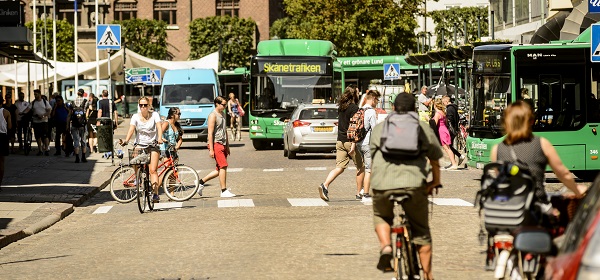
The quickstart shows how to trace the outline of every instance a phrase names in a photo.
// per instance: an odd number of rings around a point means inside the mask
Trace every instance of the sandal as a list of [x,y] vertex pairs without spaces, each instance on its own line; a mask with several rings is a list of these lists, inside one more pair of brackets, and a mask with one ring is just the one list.
[[[381,248],[379,261],[376,268],[384,272],[393,272],[393,268],[391,264],[391,260],[393,259],[393,250],[391,246],[392,245],[387,245],[382,248],[382,250]],[[384,252],[387,247],[389,247],[391,251],[387,252]]]

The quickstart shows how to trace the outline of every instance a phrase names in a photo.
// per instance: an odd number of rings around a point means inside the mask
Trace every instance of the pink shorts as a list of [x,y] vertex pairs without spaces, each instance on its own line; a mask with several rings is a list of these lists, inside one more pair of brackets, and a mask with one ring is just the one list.
[[214,145],[214,154],[216,162],[216,170],[219,170],[227,167],[228,166],[227,159],[226,147],[223,145],[219,143],[215,142]]

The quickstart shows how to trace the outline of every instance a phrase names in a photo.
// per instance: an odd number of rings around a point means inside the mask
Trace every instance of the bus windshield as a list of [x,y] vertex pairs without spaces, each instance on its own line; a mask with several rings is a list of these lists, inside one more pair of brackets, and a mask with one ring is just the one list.
[[501,126],[501,118],[503,110],[505,109],[510,102],[510,76],[498,76],[474,75],[474,85],[473,106],[474,110],[471,120],[471,125],[473,129],[485,127],[490,129],[494,132],[500,132]]
[[166,105],[181,105],[204,104],[212,104],[215,95],[214,90],[214,86],[211,84],[183,84],[179,85],[165,85],[164,88],[161,104]]
[[316,99],[323,103],[333,103],[332,90],[332,76],[313,75],[311,76],[287,76],[267,75],[265,76],[257,76],[253,78],[252,84],[255,88],[255,94],[251,103],[253,110],[269,110],[278,109],[291,110],[302,103],[312,103]]

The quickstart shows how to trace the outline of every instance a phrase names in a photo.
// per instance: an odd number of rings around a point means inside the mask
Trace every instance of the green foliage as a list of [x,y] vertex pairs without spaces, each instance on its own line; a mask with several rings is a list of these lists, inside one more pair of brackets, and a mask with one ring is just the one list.
[[115,24],[120,24],[122,27],[122,45],[135,52],[146,57],[159,60],[166,60],[173,57],[168,52],[166,27],[167,29],[167,23],[163,21],[144,19],[130,19],[132,20],[116,21],[112,22]]
[[[477,16],[480,17],[479,22],[481,29],[481,36],[488,36],[488,11],[487,7],[468,7],[460,8],[456,7],[451,9],[434,11],[428,13],[435,23],[436,26],[434,31],[437,37],[435,44],[438,48],[442,48],[442,29],[444,34],[444,46],[450,45],[454,45],[454,31],[456,30],[457,41],[465,43],[479,41],[478,34],[478,23]],[[465,34],[465,20],[467,23],[467,28],[468,42],[464,42]]]
[[190,32],[189,40],[190,48],[190,59],[197,59],[219,50],[222,45],[221,56],[221,69],[228,69],[249,66],[249,58],[252,53],[256,24],[252,19],[246,19],[237,17],[223,16],[213,16],[215,17],[199,18],[192,21],[189,28]]
[[291,21],[289,17],[285,17],[277,20],[271,25],[270,30],[270,38],[278,37],[280,39],[288,39],[287,35],[288,29],[290,22]]
[[337,46],[338,56],[368,56],[402,54],[415,47],[416,43],[414,31],[417,26],[416,18],[419,14],[419,6],[423,0],[401,0],[398,5],[394,0],[284,0],[285,10],[289,17],[289,22],[285,22],[286,28],[280,28],[275,32],[280,32],[285,29],[285,35],[280,38],[316,39],[332,41]]
[[[57,61],[68,62],[74,62],[74,26],[65,20],[56,20],[57,34],[57,42],[56,46],[57,50]],[[48,48],[47,50],[48,60],[54,60],[53,51],[53,20],[37,20],[36,23],[38,33],[46,26],[47,36],[45,36]],[[42,47],[42,40],[45,39],[41,36],[37,36],[36,41],[37,50],[43,54]],[[33,31],[33,22],[27,22],[26,27]]]

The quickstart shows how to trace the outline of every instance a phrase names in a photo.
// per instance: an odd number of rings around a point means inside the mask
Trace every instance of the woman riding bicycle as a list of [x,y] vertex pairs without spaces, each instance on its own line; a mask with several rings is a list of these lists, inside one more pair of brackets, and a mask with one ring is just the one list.
[[160,154],[159,153],[159,149],[156,143],[161,144],[163,143],[163,134],[160,117],[157,112],[150,113],[149,109],[150,103],[148,97],[141,97],[138,102],[139,108],[139,112],[131,117],[130,126],[124,143],[119,139],[119,143],[127,144],[135,131],[136,133],[136,138],[137,148],[146,149],[150,152],[151,158],[150,162],[148,165],[153,192],[153,199],[155,202],[159,202],[158,189],[158,175],[157,171]]
[[587,186],[575,183],[574,177],[567,167],[563,164],[554,147],[547,139],[533,135],[532,129],[535,119],[531,108],[528,103],[522,101],[518,101],[506,107],[508,108],[504,111],[503,124],[506,134],[504,141],[492,148],[490,158],[492,162],[497,161],[513,161],[516,159],[526,164],[535,180],[535,195],[539,203],[550,204],[544,187],[546,166],[549,164],[553,171],[561,182],[568,188],[574,192],[576,197],[581,197],[587,189]]
[[182,144],[183,140],[182,141],[183,130],[181,126],[178,122],[181,116],[181,110],[177,107],[171,107],[168,112],[167,116],[167,120],[161,123],[161,128],[163,132],[162,138],[164,142],[160,147],[162,157],[166,162],[166,158],[170,157],[169,150],[168,151],[169,144],[174,146],[176,152]]
[[241,118],[240,111],[241,105],[236,97],[234,93],[229,93],[229,99],[227,103],[228,105],[228,113],[230,116],[230,130],[231,128],[233,138],[241,142]]

